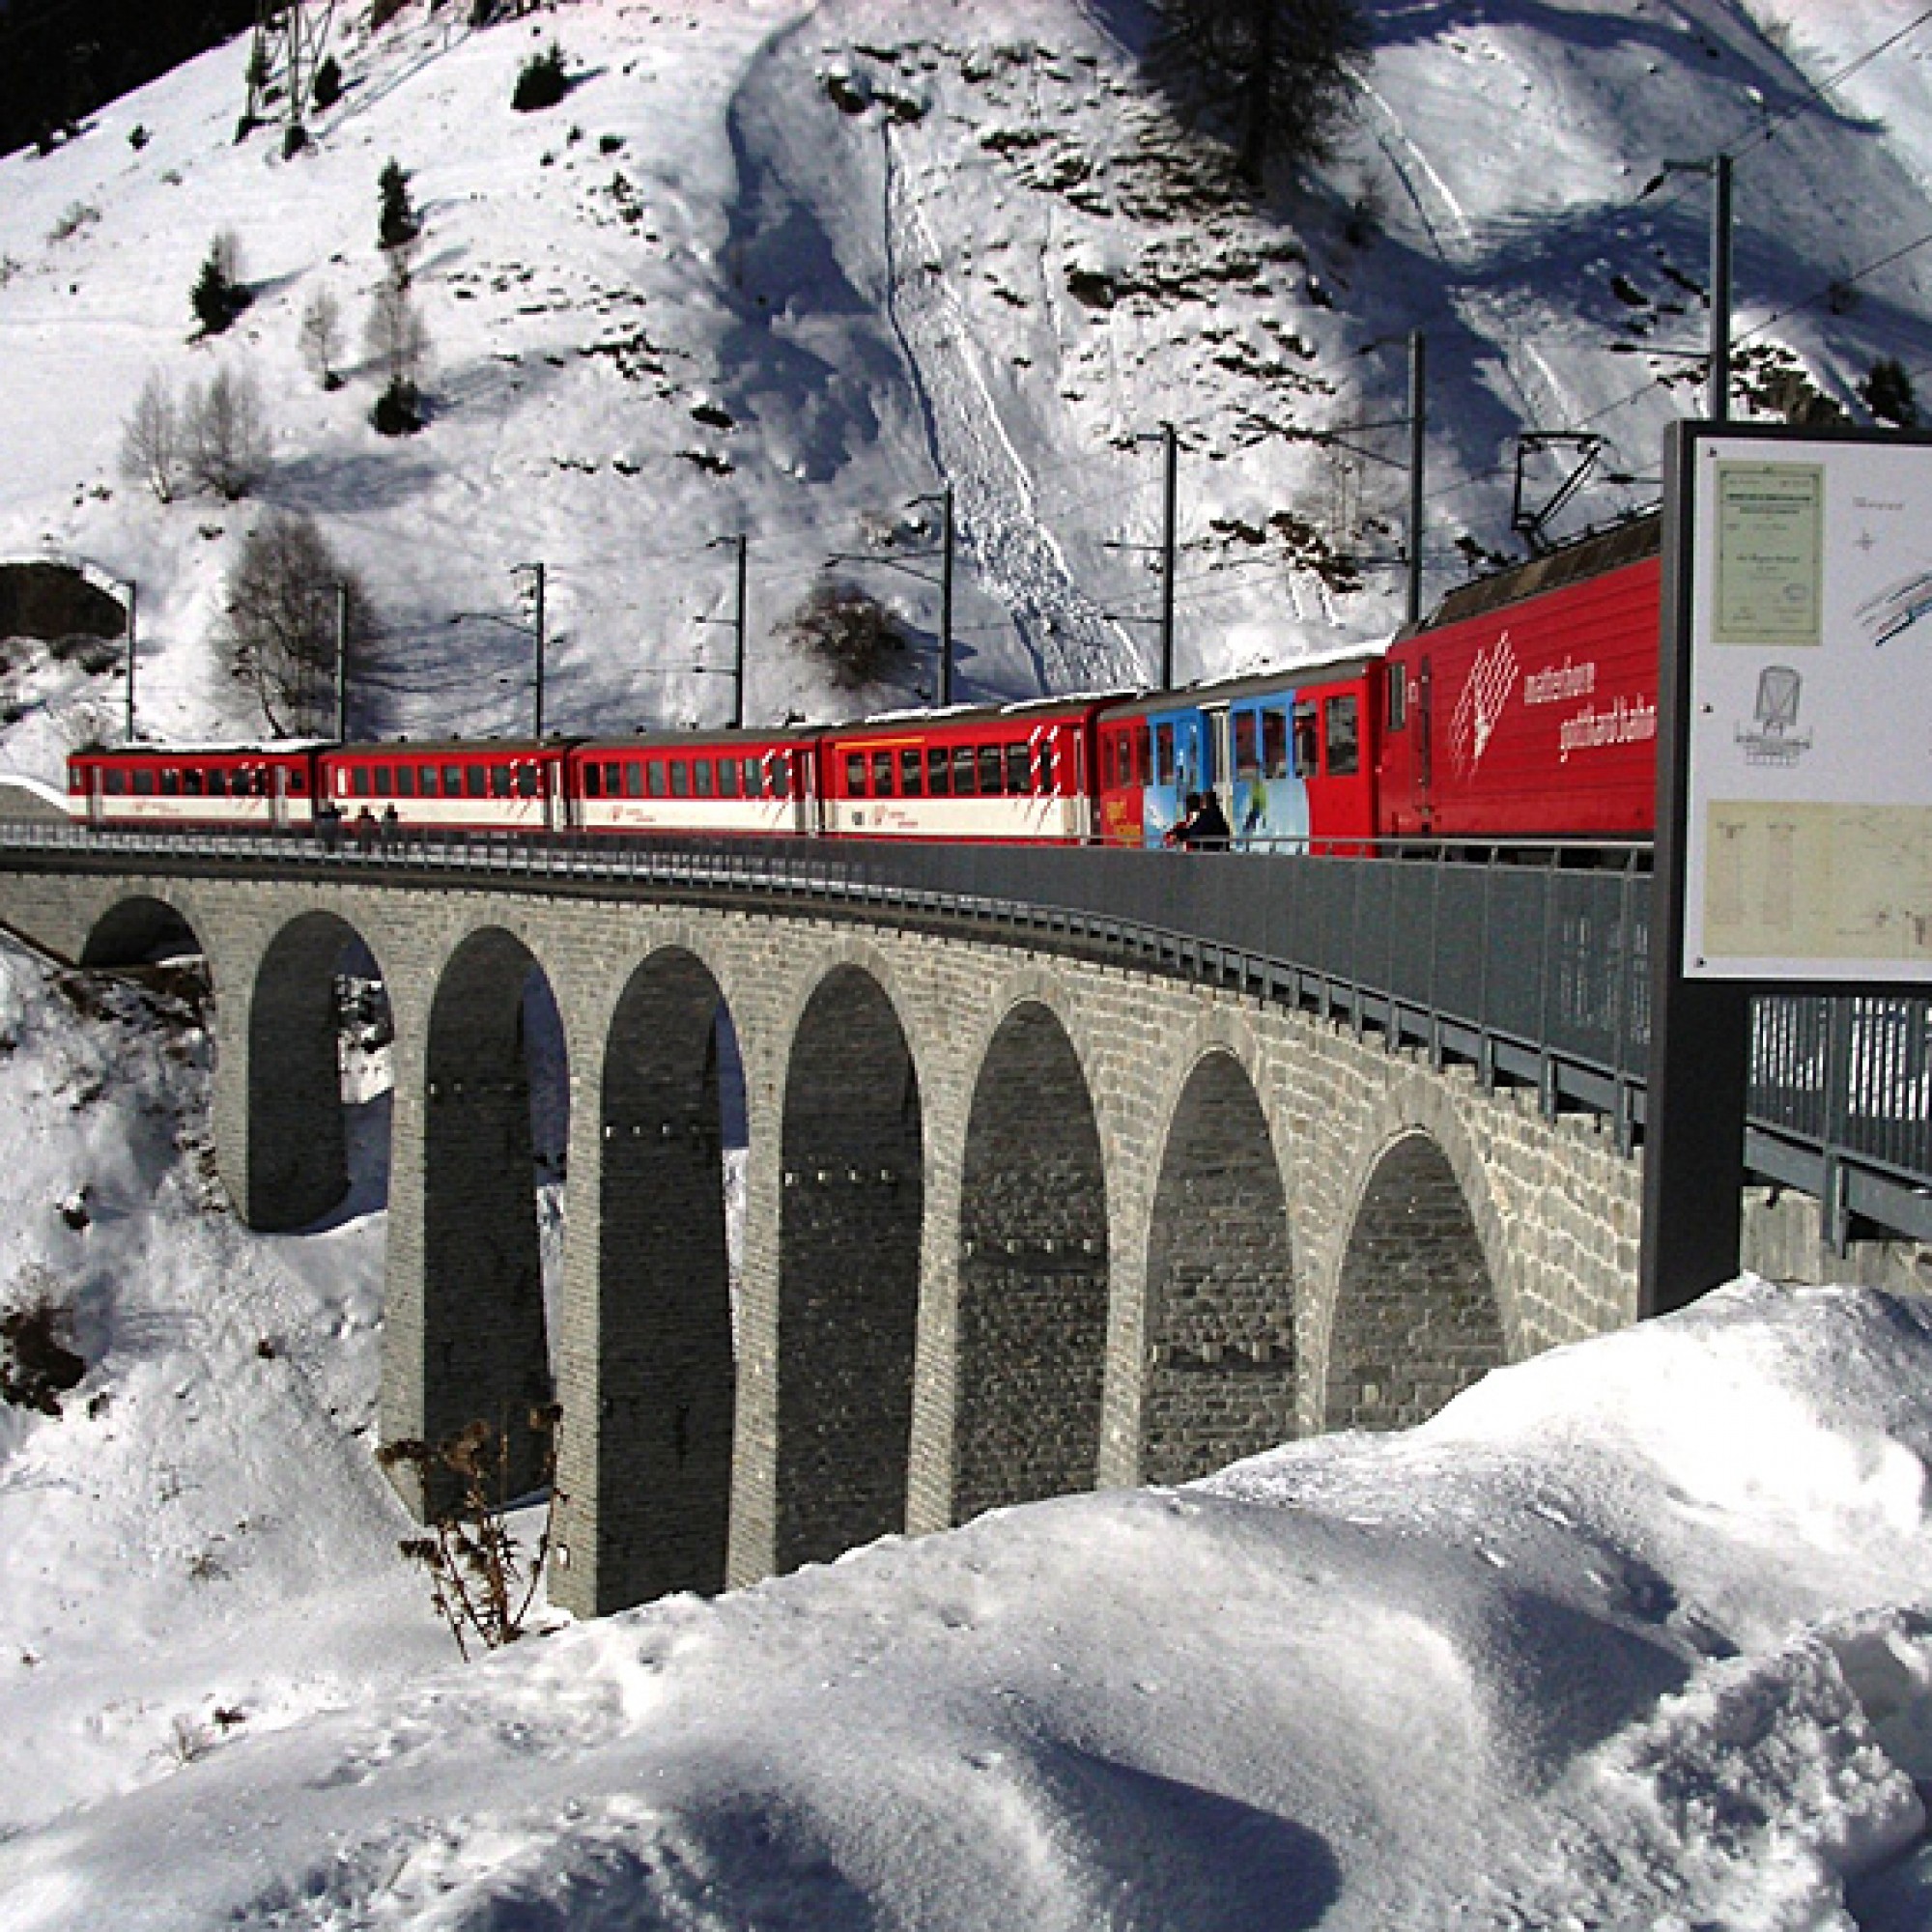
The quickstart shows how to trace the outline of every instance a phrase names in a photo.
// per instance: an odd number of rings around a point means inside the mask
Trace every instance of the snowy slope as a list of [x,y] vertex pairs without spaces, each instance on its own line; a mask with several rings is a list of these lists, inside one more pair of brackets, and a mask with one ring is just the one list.
[[[142,586],[145,725],[173,736],[259,727],[210,648],[240,535],[269,503],[308,510],[372,586],[388,630],[360,681],[362,729],[507,731],[528,720],[530,654],[508,572],[534,558],[551,567],[551,723],[567,731],[721,719],[728,704],[729,537],[753,541],[751,718],[840,707],[772,634],[836,554],[933,638],[935,512],[907,505],[950,483],[959,511],[961,694],[1011,696],[1133,681],[1151,666],[1161,421],[1181,431],[1181,672],[1244,668],[1383,631],[1395,611],[1396,430],[1350,435],[1367,460],[1304,439],[1401,412],[1406,331],[1431,340],[1431,575],[1437,588],[1463,571],[1464,548],[1507,550],[1514,433],[1587,427],[1608,439],[1603,474],[1567,520],[1607,517],[1652,495],[1660,427],[1692,393],[1658,384],[1703,336],[1704,186],[1687,177],[1639,201],[1662,159],[1737,145],[1740,328],[1788,351],[1841,403],[1879,355],[1915,359],[1928,305],[1923,252],[1859,273],[1932,230],[1923,35],[1909,36],[1824,98],[1809,89],[1908,20],[1905,1],[1665,0],[1451,11],[1370,5],[1378,44],[1357,114],[1321,177],[1248,207],[1164,127],[1132,57],[1150,30],[1142,0],[580,0],[477,33],[449,5],[340,40],[349,91],[292,162],[266,132],[236,145],[243,46],[222,48],[111,108],[57,154],[0,162],[0,555],[75,553]],[[116,473],[123,421],[151,373],[180,391],[221,366],[254,375],[270,403],[275,460],[255,502],[159,504]],[[434,346],[429,430],[386,442],[366,422],[374,383],[355,344],[376,281],[375,176],[396,156],[427,219],[415,285]],[[0,692],[8,763],[51,776],[67,741],[112,714],[111,681],[27,659]],[[232,229],[255,304],[226,337],[191,342],[187,292],[213,235]],[[349,384],[325,394],[299,366],[298,320],[319,288],[340,301],[351,338]],[[560,107],[518,116],[507,99],[521,63],[554,36],[575,82]],[[1302,565],[1327,541],[1382,563],[1350,594]],[[875,702],[930,686],[927,662]]]
[[1911,1928],[1932,1923],[1923,1790],[1932,1777],[1932,1303],[1744,1284],[1681,1316],[1496,1373],[1418,1432],[1296,1443],[1188,1489],[1083,1496],[992,1515],[956,1533],[874,1548],[711,1603],[679,1597],[460,1668],[393,1545],[405,1522],[368,1458],[382,1231],[366,1159],[348,1208],[306,1236],[249,1237],[207,1184],[206,1042],[190,1005],[52,973],[0,949],[0,1144],[17,1208],[0,1234],[0,1314],[55,1288],[71,1304],[86,1373],[52,1417],[0,1405],[1,1897],[9,1932],[201,1927],[700,1927],[1151,1928],[1690,1926]]
[[[0,1698],[8,1709],[9,1773],[0,1782],[0,1837],[129,1783],[160,1776],[223,1733],[271,1729],[441,1658],[419,1581],[398,1559],[394,1540],[407,1521],[370,1462],[382,1230],[366,1211],[373,1174],[332,1227],[298,1241],[248,1236],[222,1207],[205,1133],[209,1043],[194,1003],[43,969],[10,946],[0,960],[0,1151],[13,1204],[0,1259],[0,1313],[50,1297],[72,1312],[72,1344],[91,1373],[54,1419],[0,1403]],[[334,1606],[319,1624],[318,1595]]]

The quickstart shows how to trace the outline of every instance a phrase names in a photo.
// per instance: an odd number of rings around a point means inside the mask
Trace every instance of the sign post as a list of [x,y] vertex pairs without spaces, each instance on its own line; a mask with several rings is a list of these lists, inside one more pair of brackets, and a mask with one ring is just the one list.
[[1677,423],[1666,441],[1656,871],[1640,1310],[1649,1315],[1683,1306],[1738,1270],[1752,990],[1835,994],[1932,980],[1932,437],[1754,425]]

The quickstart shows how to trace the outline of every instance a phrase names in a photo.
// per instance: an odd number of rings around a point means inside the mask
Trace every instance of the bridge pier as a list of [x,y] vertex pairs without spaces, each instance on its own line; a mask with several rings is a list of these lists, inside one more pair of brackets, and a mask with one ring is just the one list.
[[[175,878],[131,864],[124,872],[0,874],[6,919],[69,958],[125,962],[183,920],[206,950],[214,989],[216,1149],[238,1209],[257,1225],[304,1225],[335,1199],[342,1174],[328,983],[351,935],[372,935],[396,1022],[381,1427],[385,1439],[434,1437],[479,1419],[511,1426],[555,1383],[562,1408],[557,1602],[593,1614],[665,1591],[745,1583],[890,1532],[932,1530],[989,1507],[1100,1483],[1174,1481],[1322,1426],[1388,1427],[1421,1416],[1488,1366],[1634,1319],[1638,1183],[1609,1123],[1565,1115],[1309,1015],[1208,984],[973,938],[780,911],[663,904],[529,878],[431,885],[391,875]],[[539,1266],[525,987],[535,972],[556,996],[572,1081],[560,1307],[548,1338]],[[749,1139],[743,1264],[732,1302],[722,1208],[722,1010],[741,1049]],[[517,1477],[534,1475],[536,1444],[518,1434]]]

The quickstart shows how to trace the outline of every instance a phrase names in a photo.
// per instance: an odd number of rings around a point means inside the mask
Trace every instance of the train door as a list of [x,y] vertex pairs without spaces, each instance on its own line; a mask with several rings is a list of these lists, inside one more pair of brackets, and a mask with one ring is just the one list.
[[791,799],[791,831],[798,836],[817,836],[829,829],[824,817],[819,786],[815,783],[815,771],[819,755],[830,755],[822,752],[822,741],[816,741],[804,749],[783,751],[778,754],[779,769],[785,777]]
[[1236,849],[1292,850],[1305,848],[1310,820],[1306,775],[1295,771],[1292,753],[1294,691],[1286,689],[1231,706],[1229,714],[1229,818]]
[[1183,813],[1187,795],[1202,790],[1211,776],[1208,722],[1203,713],[1191,708],[1184,711],[1152,714],[1149,721],[1151,735],[1150,770],[1144,795],[1143,824],[1145,843],[1158,847]]
[[1420,660],[1417,670],[1414,725],[1415,792],[1420,831],[1426,836],[1434,829],[1433,787],[1433,671],[1431,658],[1425,653]]

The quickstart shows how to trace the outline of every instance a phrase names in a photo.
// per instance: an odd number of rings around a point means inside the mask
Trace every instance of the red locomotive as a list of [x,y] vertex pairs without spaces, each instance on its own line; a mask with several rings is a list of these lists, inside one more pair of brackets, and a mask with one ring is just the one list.
[[70,761],[70,810],[93,823],[270,830],[335,824],[467,832],[743,835],[1157,845],[1168,840],[1193,793],[1217,795],[1236,849],[1355,852],[1378,841],[1538,841],[1647,837],[1653,818],[1660,599],[1656,519],[1648,519],[1452,593],[1431,622],[1381,650],[1355,649],[1270,673],[1174,692],[905,714],[824,728],[649,735],[628,739],[154,749],[77,753]]

